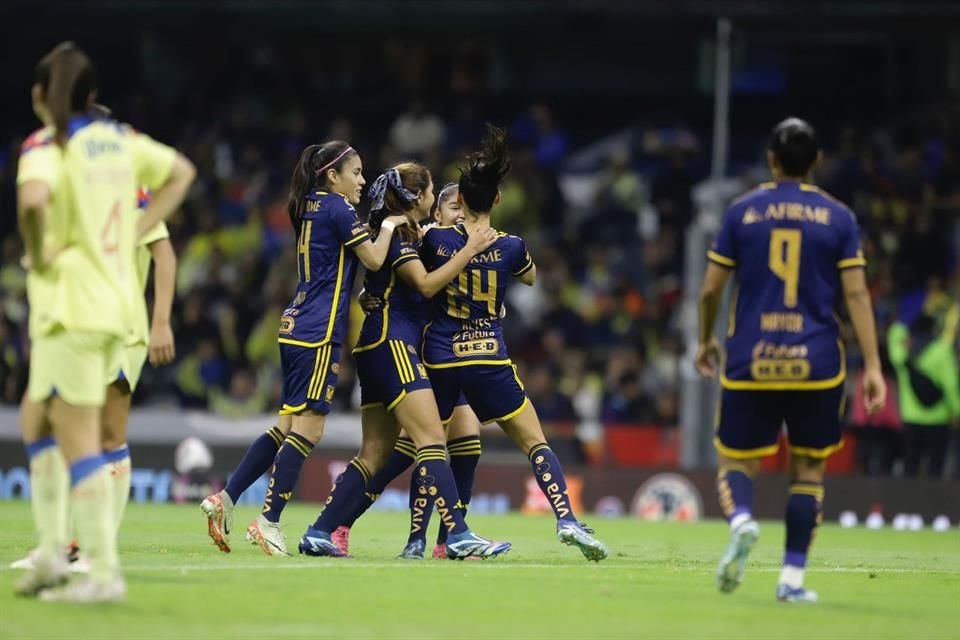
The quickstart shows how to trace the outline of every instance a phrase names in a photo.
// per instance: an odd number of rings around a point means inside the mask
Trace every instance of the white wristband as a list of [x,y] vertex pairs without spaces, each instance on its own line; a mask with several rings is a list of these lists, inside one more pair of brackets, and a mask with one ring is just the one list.
[[381,231],[393,231],[396,227],[395,223],[388,220],[384,220],[381,224]]

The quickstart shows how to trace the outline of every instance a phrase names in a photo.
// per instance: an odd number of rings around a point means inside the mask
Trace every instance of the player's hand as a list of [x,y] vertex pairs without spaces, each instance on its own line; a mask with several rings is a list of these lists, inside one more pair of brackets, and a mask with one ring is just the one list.
[[151,333],[149,343],[149,361],[153,367],[170,364],[175,358],[175,346],[173,333],[169,323],[154,323],[151,329]]
[[863,376],[863,384],[864,400],[865,410],[869,416],[878,412],[884,407],[886,400],[886,384],[882,374],[879,368],[865,370]]
[[491,246],[497,240],[497,232],[491,228],[474,230],[469,236],[466,245],[466,250],[472,255],[477,255],[481,253]]
[[395,216],[390,216],[384,219],[384,223],[388,221],[393,223],[396,227],[400,227],[409,224],[409,218],[405,215],[393,215]]
[[382,308],[383,301],[378,297],[368,293],[364,290],[358,295],[358,301],[362,310],[366,314],[376,311]]
[[695,358],[695,365],[697,370],[702,376],[710,378],[714,377],[717,373],[718,364],[720,359],[720,348],[719,344],[715,338],[711,338],[707,344],[699,344]]

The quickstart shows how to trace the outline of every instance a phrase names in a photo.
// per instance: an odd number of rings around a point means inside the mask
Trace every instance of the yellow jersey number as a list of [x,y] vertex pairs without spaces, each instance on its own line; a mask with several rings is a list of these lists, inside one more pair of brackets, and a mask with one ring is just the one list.
[[486,302],[488,314],[492,317],[497,317],[496,301],[497,285],[497,271],[475,270],[471,272],[464,271],[460,273],[457,280],[448,285],[446,290],[448,302],[447,312],[449,316],[460,319],[470,319],[470,310],[468,302],[459,300],[459,296],[463,296],[479,304]]
[[770,236],[769,261],[769,267],[773,274],[784,282],[784,303],[787,308],[795,308],[798,303],[798,287],[800,272],[800,264],[802,233],[799,229],[773,229]]

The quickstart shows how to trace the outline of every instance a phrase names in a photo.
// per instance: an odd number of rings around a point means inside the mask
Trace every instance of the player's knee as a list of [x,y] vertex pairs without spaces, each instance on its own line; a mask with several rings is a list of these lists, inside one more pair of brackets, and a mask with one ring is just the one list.
[[791,459],[791,479],[794,481],[818,483],[822,482],[825,474],[826,458],[816,458],[808,456],[800,456],[794,455]]

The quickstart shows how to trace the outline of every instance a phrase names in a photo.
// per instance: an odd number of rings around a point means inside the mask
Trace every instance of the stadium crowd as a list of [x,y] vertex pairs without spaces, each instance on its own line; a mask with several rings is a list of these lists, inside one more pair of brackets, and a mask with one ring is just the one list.
[[[576,424],[588,432],[612,423],[677,425],[679,366],[684,353],[679,318],[684,272],[684,231],[696,213],[690,192],[707,174],[703,146],[694,132],[660,138],[654,129],[632,137],[638,142],[609,152],[593,173],[589,205],[572,205],[561,186],[570,155],[590,143],[543,104],[528,104],[501,116],[508,124],[514,164],[492,222],[503,230],[523,234],[538,265],[541,285],[531,290],[513,289],[508,299],[508,343],[544,422]],[[272,411],[279,403],[280,379],[276,332],[281,312],[291,295],[289,274],[295,264],[294,237],[286,213],[287,183],[299,151],[308,141],[347,139],[361,151],[368,178],[399,159],[418,158],[433,168],[437,186],[457,177],[457,162],[480,138],[483,121],[468,51],[461,68],[454,62],[450,84],[461,106],[434,110],[428,101],[414,97],[394,120],[388,110],[362,119],[336,112],[318,122],[302,99],[281,106],[256,94],[244,94],[223,105],[211,93],[195,95],[188,116],[162,118],[162,110],[144,108],[145,96],[130,97],[115,106],[118,116],[136,122],[142,116],[164,141],[175,145],[196,163],[200,174],[184,209],[169,225],[180,262],[174,320],[177,362],[161,370],[147,369],[135,402],[207,409],[228,417]],[[936,104],[878,128],[823,126],[828,157],[818,174],[818,183],[857,211],[865,238],[869,277],[882,333],[899,317],[909,324],[920,314],[934,316],[942,327],[952,307],[960,229],[960,113],[956,104]],[[16,404],[25,386],[28,354],[22,249],[9,217],[2,225],[0,285],[0,403]],[[879,449],[864,448],[863,468],[889,474],[901,421],[895,403],[883,422],[852,414],[850,419]],[[347,357],[336,398],[345,410],[358,407],[359,392]],[[0,164],[4,200],[12,203],[18,143],[14,140]],[[745,190],[765,178],[760,143],[750,150],[753,162],[737,167]],[[354,304],[351,323],[355,338],[363,312]],[[857,354],[851,351],[849,369],[857,371]]]

